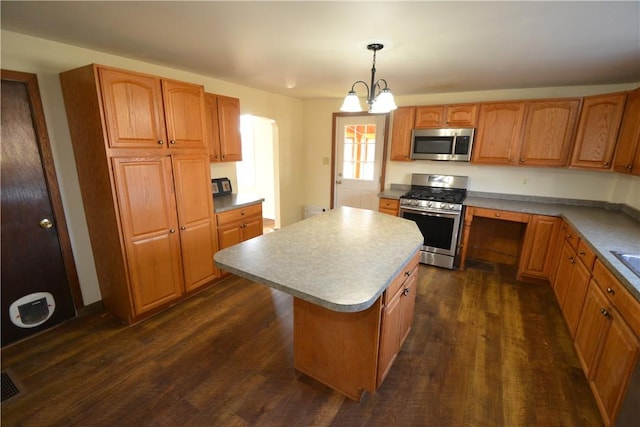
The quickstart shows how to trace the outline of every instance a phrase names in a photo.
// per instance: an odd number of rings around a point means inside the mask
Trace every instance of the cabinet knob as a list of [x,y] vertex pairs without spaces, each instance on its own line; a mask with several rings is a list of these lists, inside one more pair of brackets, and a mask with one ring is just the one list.
[[405,288],[403,292],[403,295],[406,296],[410,293],[410,289],[409,288]]
[[222,155],[223,160],[226,156],[227,155]]
[[158,143],[159,145],[163,145],[164,144],[163,140],[159,140]]
[[500,217],[501,216],[500,213],[495,213],[496,218],[497,217]]
[[575,264],[575,260],[574,258],[570,256],[569,259],[569,260],[571,264]]
[[409,277],[411,274],[411,272],[410,271],[406,271],[405,274],[405,276]]
[[610,287],[607,288],[607,293],[613,295],[615,294],[615,290]]
[[609,162],[607,162],[603,163],[604,168],[605,167],[608,167],[609,166]]
[[186,230],[186,227],[185,226],[181,226],[180,229],[182,230]]
[[523,163],[527,160],[524,158],[520,158],[520,162]]
[[603,316],[608,318],[609,316],[610,318],[610,314],[605,308],[601,308],[601,310],[600,311]]
[[176,144],[176,141],[174,140],[170,140],[170,144],[173,144],[171,145]]
[[168,231],[171,233],[175,233],[176,230],[173,228],[172,228]]
[[47,218],[43,218],[39,223],[39,226],[44,229],[49,229],[53,227],[53,223]]
[[587,254],[583,251],[580,251],[579,254],[580,256],[584,256]]

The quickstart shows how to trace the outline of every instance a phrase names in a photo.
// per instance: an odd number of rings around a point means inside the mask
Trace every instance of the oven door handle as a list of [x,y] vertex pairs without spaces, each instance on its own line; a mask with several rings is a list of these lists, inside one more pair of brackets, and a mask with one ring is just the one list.
[[419,210],[408,208],[410,209],[404,208],[400,208],[400,217],[405,212],[418,214],[426,216],[447,217],[453,217],[462,215],[460,211],[438,210]]

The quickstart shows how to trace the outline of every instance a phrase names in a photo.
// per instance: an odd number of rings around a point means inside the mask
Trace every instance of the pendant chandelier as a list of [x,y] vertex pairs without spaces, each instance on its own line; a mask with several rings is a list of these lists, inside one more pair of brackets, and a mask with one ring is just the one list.
[[367,45],[367,49],[373,51],[373,63],[371,71],[371,78],[370,85],[361,80],[355,82],[345,98],[342,106],[340,110],[346,112],[359,112],[363,111],[358,97],[354,89],[359,82],[367,88],[367,97],[366,101],[369,113],[387,113],[393,110],[397,109],[393,96],[384,79],[375,80],[375,76],[376,70],[375,66],[376,58],[376,52],[382,49],[384,45],[377,43]]

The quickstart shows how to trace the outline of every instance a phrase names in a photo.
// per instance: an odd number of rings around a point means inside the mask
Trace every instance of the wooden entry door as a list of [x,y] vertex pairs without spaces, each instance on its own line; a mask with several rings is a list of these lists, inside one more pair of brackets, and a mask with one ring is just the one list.
[[[83,307],[77,275],[71,251],[64,215],[62,208],[35,75],[2,70],[1,103],[1,234],[1,314],[2,346],[6,345],[41,331],[75,316],[75,308],[71,290],[73,289],[77,307]],[[47,292],[53,295],[56,306],[52,316],[45,322],[34,327],[25,328],[14,325],[9,316],[9,307],[13,301],[35,292]]]

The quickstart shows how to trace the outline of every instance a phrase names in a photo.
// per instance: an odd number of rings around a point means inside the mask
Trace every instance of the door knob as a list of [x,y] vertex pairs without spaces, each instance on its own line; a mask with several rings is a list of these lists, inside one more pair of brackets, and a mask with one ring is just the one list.
[[49,219],[45,218],[39,222],[40,227],[44,229],[48,229],[52,228],[53,224],[52,223]]

